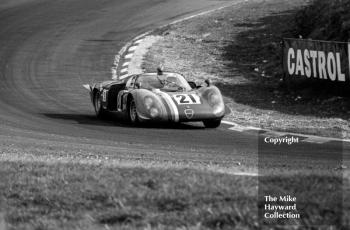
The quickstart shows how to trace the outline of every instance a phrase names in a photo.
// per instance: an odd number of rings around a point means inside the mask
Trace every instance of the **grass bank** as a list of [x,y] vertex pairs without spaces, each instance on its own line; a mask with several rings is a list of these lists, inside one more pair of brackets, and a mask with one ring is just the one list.
[[221,229],[231,229],[235,226],[239,227],[256,228],[257,224],[256,210],[256,178],[239,176],[235,177],[228,175],[202,172],[189,169],[181,170],[107,167],[103,165],[95,165],[75,163],[59,163],[51,164],[36,162],[0,162],[0,173],[1,177],[0,194],[1,198],[6,201],[6,209],[2,211],[10,229],[166,229],[184,228],[201,229],[211,229],[217,227]]
[[296,16],[295,31],[296,35],[300,35],[306,38],[310,38],[318,40],[322,40],[339,41],[348,42],[350,38],[350,2],[346,0],[335,0],[331,1],[325,0],[313,0],[311,4],[298,12]]
[[[281,176],[275,176],[260,178],[258,183],[258,177],[235,176],[224,174],[202,172],[190,169],[181,170],[171,169],[156,169],[108,167],[103,164],[84,164],[80,162],[58,162],[54,163],[17,161],[0,161],[0,168],[1,181],[0,186],[0,197],[3,202],[1,213],[10,229],[180,229],[281,229],[274,225],[269,226],[262,218],[258,219],[258,207],[263,208],[264,201],[258,201],[258,190],[264,194],[274,194],[277,190],[279,194],[292,194],[298,198],[297,207],[303,219],[293,220],[286,223],[296,227],[310,227],[314,225],[318,226],[327,223],[349,225],[349,210],[348,193],[343,194],[342,189],[347,190],[343,187],[341,173],[326,173],[305,175],[301,173]],[[341,205],[343,197],[345,202]]]

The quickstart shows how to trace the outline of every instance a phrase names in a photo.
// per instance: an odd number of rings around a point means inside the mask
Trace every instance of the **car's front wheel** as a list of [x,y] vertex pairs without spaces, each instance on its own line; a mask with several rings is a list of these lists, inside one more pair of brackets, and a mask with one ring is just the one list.
[[217,120],[207,120],[203,121],[204,126],[207,128],[215,128],[219,127],[221,123],[221,119]]
[[96,92],[94,95],[94,107],[96,115],[99,118],[103,118],[105,116],[106,112],[104,108],[102,106],[101,100],[101,96],[100,92]]
[[128,108],[128,116],[130,123],[135,125],[135,124],[139,123],[139,118],[137,112],[135,100],[132,98],[130,98]]

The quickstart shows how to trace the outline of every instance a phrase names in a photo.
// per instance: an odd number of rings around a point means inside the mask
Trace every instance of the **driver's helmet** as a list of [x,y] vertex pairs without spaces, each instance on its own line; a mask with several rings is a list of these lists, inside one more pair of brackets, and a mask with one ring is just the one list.
[[163,75],[163,71],[159,66],[157,69],[157,75]]

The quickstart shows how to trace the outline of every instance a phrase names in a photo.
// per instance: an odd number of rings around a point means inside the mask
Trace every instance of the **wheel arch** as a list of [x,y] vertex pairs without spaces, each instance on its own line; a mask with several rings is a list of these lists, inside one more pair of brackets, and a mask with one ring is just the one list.
[[137,105],[139,100],[138,97],[139,95],[137,91],[133,90],[134,91],[129,92],[127,96],[127,106],[129,106],[129,104],[132,99],[134,100],[136,105]]
[[92,91],[91,98],[93,105],[95,105],[95,99],[94,101],[96,94],[100,91],[96,88],[95,87]]
[[135,98],[132,93],[129,93],[127,96],[127,106],[129,106],[132,99],[136,100],[135,99]]

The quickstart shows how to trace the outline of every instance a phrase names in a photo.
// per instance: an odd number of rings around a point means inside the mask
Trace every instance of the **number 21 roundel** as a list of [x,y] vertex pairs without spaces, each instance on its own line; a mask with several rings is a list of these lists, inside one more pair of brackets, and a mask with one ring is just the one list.
[[198,95],[194,94],[176,94],[178,95],[174,95],[173,97],[177,103],[177,104],[181,105],[182,104],[201,104],[200,97]]

